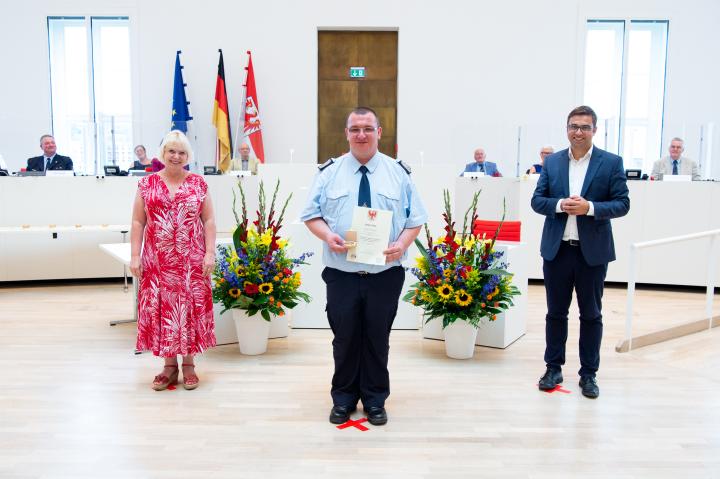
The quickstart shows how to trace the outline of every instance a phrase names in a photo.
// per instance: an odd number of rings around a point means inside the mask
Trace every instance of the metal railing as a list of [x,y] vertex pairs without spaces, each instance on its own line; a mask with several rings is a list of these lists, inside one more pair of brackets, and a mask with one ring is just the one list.
[[636,263],[639,250],[652,247],[702,238],[709,237],[710,239],[707,269],[706,296],[706,313],[708,320],[708,330],[712,329],[713,319],[712,314],[715,283],[715,270],[717,267],[717,253],[718,239],[720,236],[720,229],[716,229],[703,232],[696,233],[631,244],[630,248],[626,314],[625,336],[628,346],[628,351],[632,349],[632,317],[635,291],[636,277]]

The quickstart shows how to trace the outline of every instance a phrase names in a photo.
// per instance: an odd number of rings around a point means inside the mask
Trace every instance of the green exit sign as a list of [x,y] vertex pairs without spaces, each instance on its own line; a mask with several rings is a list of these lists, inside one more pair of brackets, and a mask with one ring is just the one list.
[[365,67],[350,67],[350,77],[353,78],[365,78]]

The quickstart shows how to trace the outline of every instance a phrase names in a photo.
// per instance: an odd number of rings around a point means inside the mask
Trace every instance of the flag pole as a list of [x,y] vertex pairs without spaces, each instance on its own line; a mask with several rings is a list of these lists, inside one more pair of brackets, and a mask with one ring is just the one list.
[[[240,108],[238,112],[238,118],[236,126],[236,136],[235,134],[237,148],[239,149],[243,141],[240,139],[244,139],[244,135],[241,138],[240,133],[241,124],[242,125],[244,134],[244,117],[246,96],[246,86],[244,83],[242,86],[242,90]],[[246,73],[247,78],[247,67],[245,67]]]

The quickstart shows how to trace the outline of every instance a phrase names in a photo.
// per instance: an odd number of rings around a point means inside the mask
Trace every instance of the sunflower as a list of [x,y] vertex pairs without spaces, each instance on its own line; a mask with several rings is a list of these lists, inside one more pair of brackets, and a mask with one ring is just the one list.
[[443,270],[443,275],[445,278],[449,278],[453,275],[454,271],[454,270],[450,268]]
[[263,283],[259,285],[259,291],[264,294],[268,294],[272,292],[273,290],[273,285],[270,283]]
[[466,291],[461,289],[462,290],[458,290],[455,294],[455,302],[460,306],[464,306],[462,307],[469,305],[472,301],[472,296],[467,293]]
[[233,298],[237,298],[239,297],[241,293],[239,289],[237,288],[231,288],[228,292],[229,295]]
[[446,300],[450,298],[453,293],[453,289],[452,286],[443,284],[437,287],[436,290],[440,296],[441,298]]
[[238,276],[242,276],[243,270],[244,269],[242,265],[239,265],[235,270],[235,274]]

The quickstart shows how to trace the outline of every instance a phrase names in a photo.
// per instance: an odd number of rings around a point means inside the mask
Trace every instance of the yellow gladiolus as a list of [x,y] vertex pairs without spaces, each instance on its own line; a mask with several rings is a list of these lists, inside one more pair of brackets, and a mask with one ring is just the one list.
[[260,244],[267,246],[269,246],[272,240],[272,234],[270,230],[267,231],[261,235],[260,240]]

